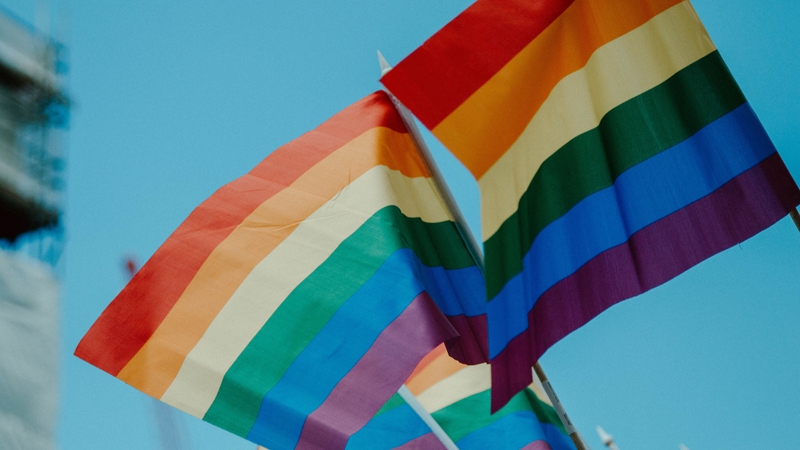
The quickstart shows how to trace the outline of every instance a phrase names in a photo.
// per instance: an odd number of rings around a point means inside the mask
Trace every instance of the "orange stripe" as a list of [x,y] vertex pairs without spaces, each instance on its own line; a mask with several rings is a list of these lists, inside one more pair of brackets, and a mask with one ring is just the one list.
[[430,355],[435,355],[425,363],[425,359],[420,363],[406,382],[406,386],[413,395],[417,396],[421,394],[438,382],[452,375],[467,366],[455,360],[448,355],[443,344],[425,357],[427,360]]
[[431,131],[468,169],[478,180],[506,151],[520,135],[555,86],[561,79],[584,66],[595,50],[640,26],[656,15],[682,0],[576,0],[563,14],[498,72]]
[[[400,172],[409,177],[430,177],[408,134],[379,127],[371,129],[341,147],[305,173],[289,186],[262,204],[233,231],[210,255],[154,334],[120,372],[118,378],[159,399],[175,378],[186,356],[192,350],[216,316],[254,267],[288,237],[299,224],[354,180],[373,167],[383,165]],[[405,155],[401,161],[392,158],[397,154]],[[393,152],[383,152],[382,148],[393,148]]]
[[442,343],[429,353],[420,361],[406,381],[406,385],[410,382],[423,370],[431,363],[438,358],[444,353],[446,353],[446,348],[444,343]]

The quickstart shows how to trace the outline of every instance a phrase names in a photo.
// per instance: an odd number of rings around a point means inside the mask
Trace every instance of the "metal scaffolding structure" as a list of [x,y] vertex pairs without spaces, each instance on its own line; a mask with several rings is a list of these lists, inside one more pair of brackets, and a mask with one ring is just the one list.
[[45,228],[55,229],[59,226],[63,201],[64,175],[63,135],[68,121],[70,103],[65,92],[63,78],[66,72],[66,50],[64,46],[9,15],[0,12],[0,239],[12,242],[25,233]]

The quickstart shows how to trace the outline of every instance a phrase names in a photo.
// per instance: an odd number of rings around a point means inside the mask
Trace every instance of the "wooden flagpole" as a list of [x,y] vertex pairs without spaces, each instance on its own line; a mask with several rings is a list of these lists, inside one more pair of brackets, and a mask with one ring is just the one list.
[[790,215],[798,229],[800,232],[800,214],[796,208],[791,211],[790,210]]
[[[484,272],[484,260],[482,250],[470,229],[439,169],[426,143],[421,134],[411,113],[392,93],[387,90],[389,96],[398,110],[411,137],[421,153],[428,169],[449,210],[453,216],[454,222],[463,239],[467,244],[469,250],[481,271]],[[534,373],[540,380],[549,399],[578,450],[587,450],[578,432],[565,412],[564,408],[549,382],[540,364],[537,361],[533,368]],[[392,68],[378,50],[378,57],[382,74],[384,75]]]

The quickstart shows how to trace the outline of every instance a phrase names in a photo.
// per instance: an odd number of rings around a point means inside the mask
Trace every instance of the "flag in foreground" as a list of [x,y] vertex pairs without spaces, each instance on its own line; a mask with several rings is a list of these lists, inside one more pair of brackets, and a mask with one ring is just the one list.
[[248,174],[226,185],[200,205],[157,251],[94,324],[75,351],[79,357],[152,396],[204,420],[274,450],[297,448],[344,448],[347,441],[394,394],[422,358],[443,341],[455,338],[456,331],[434,302],[451,311],[463,303],[485,304],[481,274],[457,231],[421,157],[387,95],[379,91],[350,106],[314,130],[275,151]]
[[[466,366],[455,361],[447,355],[442,345],[423,359],[406,382],[409,389],[460,450],[575,450],[574,445],[539,385],[535,383],[513,397],[510,402],[494,414],[490,414],[490,367],[486,364]],[[434,449],[443,447],[422,420],[400,396],[396,394],[364,428],[354,435],[347,450],[388,449]]]
[[382,82],[466,165],[480,185],[487,282],[489,346],[493,377],[493,408],[497,408],[531,381],[531,367],[548,347],[610,306],[663,283],[701,261],[748,238],[779,220],[800,203],[798,189],[688,1],[674,0],[479,0],[383,77]]

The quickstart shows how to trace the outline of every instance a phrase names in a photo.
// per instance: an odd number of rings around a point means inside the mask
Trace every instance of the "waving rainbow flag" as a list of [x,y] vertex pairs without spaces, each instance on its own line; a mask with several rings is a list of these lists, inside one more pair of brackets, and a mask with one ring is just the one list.
[[[575,447],[539,384],[535,383],[513,397],[509,403],[494,414],[490,414],[490,367],[486,364],[466,366],[447,356],[444,346],[440,346],[423,359],[406,382],[409,389],[460,450],[574,450]],[[351,438],[347,450],[431,449],[444,448],[426,425],[400,396],[396,395],[389,400],[369,423]]]
[[493,409],[498,407],[531,382],[531,366],[554,343],[612,305],[665,282],[703,260],[746,239],[779,220],[800,203],[800,193],[765,132],[729,72],[689,2],[678,0],[479,0],[383,77],[382,82],[464,163],[478,181],[481,194],[488,299],[489,351],[495,380]]
[[[79,357],[148,394],[193,415],[271,449],[344,448],[349,436],[362,427],[402,385],[419,361],[442,341],[455,339],[456,332],[439,308],[459,312],[461,304],[485,305],[483,278],[453,223],[421,157],[387,95],[379,91],[350,106],[314,130],[275,151],[249,173],[227,185],[203,202],[153,255],[86,334],[75,352]],[[485,339],[461,328],[461,341]]]

